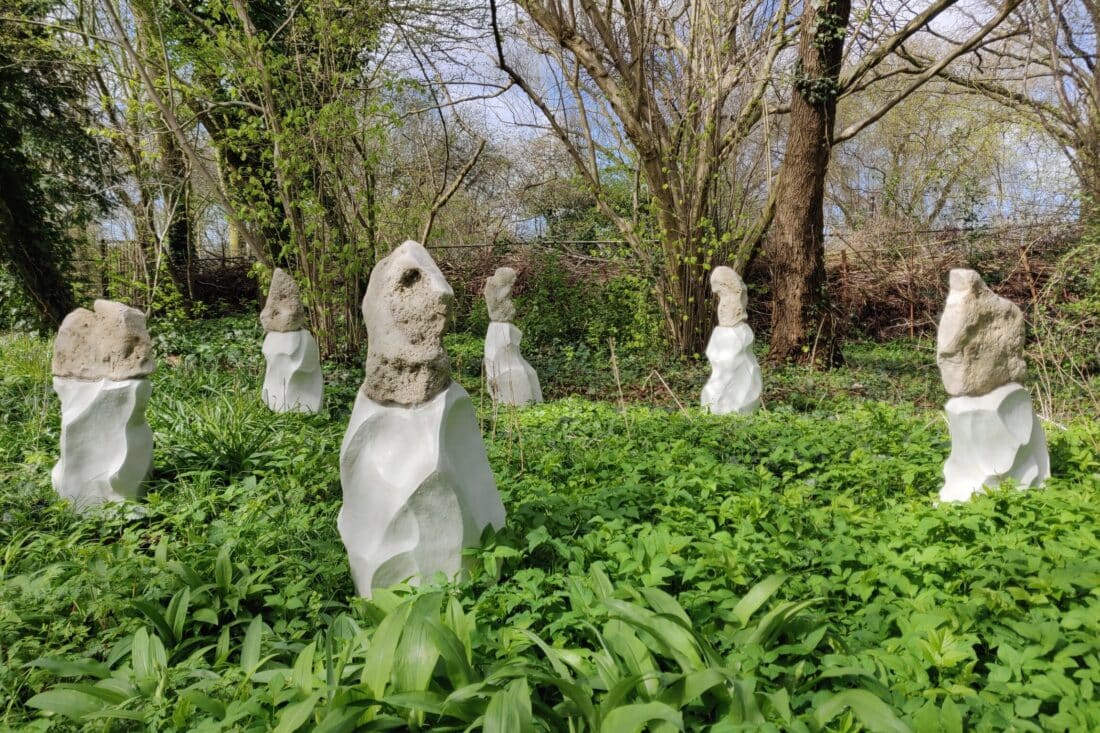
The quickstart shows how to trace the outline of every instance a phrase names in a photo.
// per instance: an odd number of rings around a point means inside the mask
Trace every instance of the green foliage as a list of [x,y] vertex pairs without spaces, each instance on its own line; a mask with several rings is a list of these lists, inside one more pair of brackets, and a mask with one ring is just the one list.
[[[178,337],[181,347],[208,349],[157,369],[149,413],[156,435],[156,471],[140,511],[124,505],[79,518],[55,499],[47,472],[56,455],[58,408],[48,389],[48,343],[28,336],[3,336],[0,355],[0,727],[63,730],[668,730],[1091,730],[1100,726],[1099,684],[1100,431],[1086,420],[1049,432],[1055,475],[1041,491],[998,490],[965,506],[933,506],[948,441],[941,419],[933,412],[845,396],[827,396],[800,412],[783,405],[743,418],[565,400],[514,412],[509,421],[485,424],[490,460],[509,513],[506,527],[470,556],[470,576],[454,584],[380,592],[370,603],[355,599],[335,520],[340,500],[337,451],[360,370],[328,371],[328,412],[317,416],[267,414],[259,404],[259,335],[223,323]],[[479,346],[469,338],[450,338],[451,351],[475,359]]]
[[0,264],[18,282],[41,321],[57,325],[74,304],[71,288],[61,275],[81,228],[106,209],[108,201],[105,193],[115,181],[111,165],[112,155],[104,139],[94,136],[94,120],[86,106],[84,82],[87,69],[76,48],[65,40],[65,33],[53,21],[64,13],[53,0],[13,0],[5,3],[4,15],[0,20],[0,150],[4,151],[0,158]]
[[[516,296],[517,324],[523,332],[525,346],[535,349],[558,349],[582,346],[595,351],[605,351],[611,338],[626,352],[646,351],[664,345],[651,285],[642,279],[627,273],[592,277],[582,282],[567,267],[561,255],[552,252],[538,258],[535,272],[526,278],[526,287]],[[479,298],[464,325],[471,334],[483,335],[489,323],[483,299]]]
[[29,331],[36,330],[40,325],[39,318],[18,280],[8,272],[6,268],[0,265],[0,331]]

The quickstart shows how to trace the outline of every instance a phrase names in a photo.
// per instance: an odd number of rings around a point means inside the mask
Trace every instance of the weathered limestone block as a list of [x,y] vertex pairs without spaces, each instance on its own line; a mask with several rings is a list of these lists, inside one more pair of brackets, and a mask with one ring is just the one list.
[[701,404],[714,414],[751,413],[759,407],[763,385],[759,364],[751,349],[755,336],[746,322],[735,326],[718,326],[713,331],[705,351],[712,368],[712,374],[702,391]]
[[513,322],[516,313],[515,307],[511,299],[511,292],[517,277],[516,271],[508,267],[501,267],[496,270],[493,276],[487,279],[483,291],[490,320],[494,322]]
[[263,345],[263,352],[267,364],[262,393],[263,399],[270,409],[276,412],[296,411],[316,414],[320,410],[323,399],[323,380],[317,343],[308,330],[302,329],[297,331],[287,332],[270,331],[266,336]]
[[462,386],[454,383],[427,403],[410,407],[381,405],[359,392],[341,450],[340,470],[345,499],[337,523],[348,554],[358,594],[369,598],[373,589],[411,580],[415,585],[439,573],[454,579],[463,569],[463,549],[478,545],[485,526],[503,527],[505,512],[490,469],[472,402]]
[[1021,382],[1026,374],[1026,364],[1023,358],[1025,339],[1024,318],[1019,308],[1009,301],[994,294],[975,270],[955,269],[950,272],[950,290],[937,333],[937,361],[946,390],[953,397],[962,395],[979,396],[1010,382]]
[[301,300],[301,295],[297,284],[291,276],[280,268],[275,268],[265,306],[260,315],[261,324],[267,332],[295,332],[305,327],[305,310]]
[[717,266],[712,272],[710,279],[712,291],[719,297],[719,303],[717,311],[718,325],[722,327],[738,325],[747,319],[747,289],[741,277],[731,268],[727,266]]
[[362,309],[368,333],[368,352],[363,390],[369,398],[382,404],[416,405],[428,401],[451,384],[450,360],[442,344],[442,335],[446,327],[454,300],[453,291],[425,248],[417,242],[407,241],[377,263],[371,273]]
[[104,379],[119,381],[147,376],[154,371],[155,363],[144,314],[138,310],[114,301],[96,300],[92,312],[81,307],[68,314],[62,323],[55,340],[51,370],[55,376],[89,381]]
[[64,319],[55,341],[53,359],[54,387],[61,401],[61,432],[59,461],[51,471],[52,484],[59,495],[70,500],[79,512],[104,502],[138,498],[141,484],[151,469],[153,437],[145,418],[145,410],[151,391],[150,383],[144,377],[154,371],[155,365],[144,315],[139,311],[114,301],[96,300],[93,311],[78,308]]
[[54,377],[54,388],[61,400],[61,425],[60,458],[51,473],[52,484],[59,495],[71,501],[78,512],[108,501],[132,500],[139,497],[141,484],[153,466],[153,434],[145,419],[145,411],[151,392],[150,382],[146,379],[84,381],[63,377]]
[[466,391],[451,380],[450,366],[442,345],[442,335],[453,301],[453,292],[425,249],[416,242],[407,242],[377,264],[371,275],[363,307],[369,336],[366,378],[358,394],[339,457],[344,500],[337,523],[348,554],[358,594],[369,598],[374,589],[407,580],[418,584],[440,573],[453,578],[463,570],[463,549],[477,545],[486,526],[503,527],[505,513],[487,458],[473,405]]
[[961,396],[948,400],[946,409],[952,446],[950,455],[944,467],[945,484],[939,495],[942,501],[966,501],[985,487],[996,487],[1008,478],[1014,479],[1020,488],[1029,488],[1039,484],[1049,477],[1049,460],[1043,428],[1033,410],[1029,391],[1018,383],[1008,383],[982,396]]
[[493,322],[489,324],[485,342],[485,353],[484,362],[488,389],[494,402],[509,405],[522,405],[542,402],[543,398],[538,377],[535,371],[520,353],[521,331],[511,323]]

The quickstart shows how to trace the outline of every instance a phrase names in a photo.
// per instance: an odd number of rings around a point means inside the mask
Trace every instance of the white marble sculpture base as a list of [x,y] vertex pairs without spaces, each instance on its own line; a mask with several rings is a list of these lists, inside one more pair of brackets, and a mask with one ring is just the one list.
[[1012,477],[1020,488],[1029,488],[1039,484],[1049,477],[1049,459],[1044,432],[1034,412],[1028,390],[1018,383],[1009,383],[979,397],[962,396],[950,399],[945,406],[951,439],[951,452],[944,467],[945,484],[939,495],[941,501],[966,501],[985,487],[995,487]]
[[323,397],[323,380],[316,341],[308,330],[302,329],[290,332],[268,332],[263,344],[263,351],[267,364],[262,394],[263,399],[270,409],[276,412],[296,411],[316,414],[320,410]]
[[478,546],[485,526],[503,527],[505,511],[491,471],[472,401],[462,387],[454,383],[427,403],[411,407],[378,404],[359,391],[341,449],[339,466],[344,499],[337,525],[346,548],[356,589],[361,596],[370,597],[373,589],[390,586],[409,579],[415,585],[440,573],[452,579],[463,571],[463,548]]
[[760,405],[760,398],[763,387],[759,364],[751,349],[755,336],[746,322],[733,326],[719,326],[714,329],[705,352],[712,368],[712,374],[702,391],[701,404],[714,414],[749,413],[755,411]]
[[147,379],[85,381],[56,376],[52,383],[61,403],[60,459],[51,472],[52,484],[59,495],[71,501],[79,512],[104,502],[138,498],[142,482],[151,470],[153,458],[153,434],[146,421],[145,411],[151,392],[151,385]]
[[543,398],[538,377],[535,371],[519,352],[522,333],[514,324],[503,322],[490,322],[486,336],[484,362],[488,389],[494,402],[510,405],[522,405],[542,402]]

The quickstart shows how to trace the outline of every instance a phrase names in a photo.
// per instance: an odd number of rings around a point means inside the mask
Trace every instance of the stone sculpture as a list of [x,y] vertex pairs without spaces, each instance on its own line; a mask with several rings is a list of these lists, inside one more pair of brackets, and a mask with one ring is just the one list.
[[52,484],[59,495],[71,501],[79,512],[105,502],[138,498],[142,481],[152,468],[153,436],[144,416],[151,391],[148,375],[156,368],[144,314],[116,301],[96,300],[92,311],[80,307],[64,319],[55,341],[52,365],[54,388],[61,400],[61,425],[60,456],[51,473]]
[[515,308],[511,298],[511,291],[516,279],[516,272],[513,268],[503,267],[497,269],[493,276],[487,279],[484,289],[484,294],[491,321],[486,336],[484,362],[487,383],[490,395],[496,404],[523,405],[543,402],[540,383],[536,372],[522,356],[520,350],[522,332],[511,322],[515,316]]
[[718,313],[718,325],[714,329],[705,351],[713,371],[702,392],[701,404],[714,414],[749,413],[759,408],[763,384],[759,364],[751,349],[755,337],[747,322],[747,292],[743,281],[731,267],[719,266],[713,270],[710,280],[712,289],[719,298]]
[[298,287],[293,278],[278,267],[274,272],[266,303],[259,319],[267,332],[262,349],[267,363],[262,393],[263,401],[275,412],[297,411],[311,413],[320,411],[323,398],[323,381],[317,344],[311,333],[305,327],[305,313]]
[[937,335],[937,361],[949,399],[945,406],[952,443],[951,451],[944,468],[945,484],[940,493],[941,501],[965,501],[988,486],[996,486],[1010,477],[1022,488],[1034,487],[1049,477],[1049,460],[1043,428],[1033,410],[1029,392],[1020,384],[1027,370],[1022,355],[1025,339],[1025,327],[1022,313],[1013,303],[993,293],[975,270],[953,269],[949,278],[950,290]]
[[356,400],[340,452],[340,471],[344,502],[337,521],[359,595],[370,597],[373,590],[407,580],[417,584],[440,573],[450,579],[463,572],[463,549],[478,544],[486,527],[502,528],[506,514],[490,469],[472,401],[464,389],[451,379],[449,360],[441,341],[453,304],[453,292],[427,251],[419,243],[407,241],[374,266],[362,307],[368,333],[367,375]]

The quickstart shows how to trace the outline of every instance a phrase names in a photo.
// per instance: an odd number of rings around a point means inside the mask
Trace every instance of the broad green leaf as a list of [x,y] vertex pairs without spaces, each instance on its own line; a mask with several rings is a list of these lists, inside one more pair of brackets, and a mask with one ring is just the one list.
[[174,595],[169,604],[165,619],[170,628],[172,642],[178,644],[183,637],[183,631],[187,616],[190,600],[190,589],[185,587]]
[[113,679],[99,681],[95,684],[85,683],[64,683],[57,685],[54,689],[59,689],[73,690],[99,698],[109,705],[118,705],[124,702],[133,695],[134,691],[132,687],[123,683],[124,690],[112,684]]
[[505,688],[494,695],[491,699],[485,713],[483,724],[483,733],[533,733],[534,727],[529,690],[526,679],[520,678],[513,681]]
[[685,673],[700,670],[706,666],[700,654],[700,650],[692,632],[680,625],[673,617],[657,615],[634,604],[608,598],[603,601],[612,613],[612,617],[618,617],[636,628],[647,632],[662,647],[658,650],[666,656],[673,658]]
[[463,646],[466,656],[466,661],[472,664],[472,637],[476,627],[476,621],[472,614],[467,614],[463,609],[461,603],[456,596],[451,596],[448,601],[444,620],[450,631],[456,636]]
[[674,617],[680,620],[686,628],[691,628],[692,624],[687,614],[676,600],[669,594],[657,588],[647,587],[640,589],[641,593],[653,610],[660,614]]
[[664,722],[678,730],[684,730],[682,717],[680,713],[669,706],[659,702],[642,703],[619,707],[610,712],[603,720],[600,729],[600,733],[638,733],[651,723],[656,722]]
[[467,652],[459,638],[450,629],[434,619],[426,619],[426,625],[430,639],[443,661],[453,687],[458,688],[469,684],[474,680],[475,674],[467,659]]
[[627,673],[631,675],[639,675],[644,678],[643,685],[646,691],[645,699],[656,695],[659,685],[656,675],[659,669],[648,648],[624,621],[613,619],[604,624],[603,637],[611,651],[623,661]]
[[741,598],[732,611],[734,615],[740,621],[742,629],[746,626],[753,615],[776,593],[786,580],[788,576],[784,574],[777,574],[768,577],[756,584]]
[[412,607],[411,601],[405,601],[399,605],[384,618],[373,634],[367,651],[361,680],[377,700],[384,697],[391,678],[396,650],[407,618]]
[[316,640],[302,649],[299,653],[294,664],[291,678],[292,684],[304,693],[308,694],[312,692],[314,684],[314,659],[316,647]]
[[657,699],[679,710],[693,702],[707,691],[718,688],[717,693],[720,698],[728,698],[726,687],[728,680],[727,674],[724,670],[712,669],[708,669],[679,676],[677,680],[668,684]]
[[387,696],[383,701],[388,705],[395,708],[401,708],[438,715],[442,715],[447,711],[457,710],[461,706],[453,705],[448,705],[449,698],[445,699],[437,693],[428,691],[410,691],[412,692],[396,693]]
[[188,689],[181,693],[180,698],[189,702],[196,708],[205,712],[219,720],[225,717],[226,712],[226,708],[224,703],[194,689]]
[[439,653],[432,641],[429,625],[423,614],[424,607],[418,602],[413,609],[403,631],[395,656],[393,681],[398,692],[422,691],[427,689],[433,672],[439,659]]
[[818,727],[822,728],[849,708],[853,714],[867,729],[876,733],[910,733],[910,727],[896,717],[892,709],[884,701],[866,690],[845,690],[830,697],[818,705],[814,712],[814,720]]
[[131,606],[136,609],[152,623],[157,633],[166,639],[170,640],[174,638],[172,628],[166,619],[160,607],[156,604],[143,599],[139,599],[131,602]]
[[107,706],[106,702],[99,698],[80,691],[64,689],[52,689],[34,696],[27,701],[26,706],[57,714],[73,719],[79,720],[86,715],[102,710]]
[[314,693],[305,699],[287,706],[282,711],[279,716],[279,722],[272,733],[292,733],[300,728],[311,716],[318,703],[322,697],[322,693]]
[[254,674],[259,665],[264,626],[262,617],[256,616],[251,621],[245,635],[240,654],[240,668],[248,675]]
[[765,645],[785,630],[790,622],[803,611],[820,602],[817,598],[803,601],[783,603],[768,613],[745,640],[746,645],[756,644]]
[[[312,733],[350,733],[359,727],[359,719],[363,716],[364,708],[356,707],[342,707],[329,710],[318,725],[313,729]],[[407,726],[407,722],[399,720],[396,727]]]
[[83,677],[88,676],[102,679],[110,676],[110,671],[107,666],[97,661],[85,659],[77,660],[69,660],[54,658],[38,658],[27,664],[28,667],[36,667],[44,669],[59,677]]
[[230,559],[231,545],[226,544],[221,547],[216,558],[214,566],[214,571],[215,581],[220,591],[224,594],[228,594],[232,586],[233,574],[232,564]]

